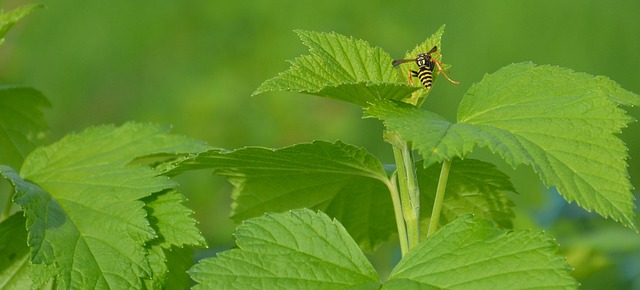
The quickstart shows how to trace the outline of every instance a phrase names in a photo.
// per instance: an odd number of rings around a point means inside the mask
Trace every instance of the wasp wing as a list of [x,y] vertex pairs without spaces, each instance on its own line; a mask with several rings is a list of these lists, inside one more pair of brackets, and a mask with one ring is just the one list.
[[394,60],[392,63],[392,64],[394,67],[404,63],[411,62],[415,61],[415,59],[401,59],[399,60]]

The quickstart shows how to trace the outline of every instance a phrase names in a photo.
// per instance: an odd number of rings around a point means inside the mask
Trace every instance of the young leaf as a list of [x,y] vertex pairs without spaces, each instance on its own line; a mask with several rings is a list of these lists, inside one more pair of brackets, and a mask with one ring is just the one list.
[[25,227],[25,220],[21,213],[17,213],[0,223],[0,289],[29,289],[32,283],[29,274],[29,250],[27,244],[27,233]]
[[0,11],[0,45],[4,41],[4,37],[13,25],[36,8],[44,7],[40,4],[33,4],[31,5],[25,5],[17,8],[9,12]]
[[278,214],[268,214],[262,217],[247,220],[238,227],[235,234],[238,248],[218,254],[216,258],[210,258],[202,260],[188,271],[192,278],[200,284],[193,289],[331,289],[355,287],[359,289],[379,289],[379,279],[376,271],[340,223],[319,212],[317,213],[304,209]]
[[215,174],[227,177],[235,187],[232,218],[237,221],[261,215],[266,212],[279,212],[303,207],[322,210],[331,216],[341,221],[357,242],[367,251],[372,250],[396,231],[393,212],[388,188],[389,182],[379,161],[363,149],[340,142],[330,143],[323,141],[316,141],[309,144],[300,144],[276,150],[255,147],[240,149],[231,152],[214,150],[199,154],[196,158],[182,162],[169,174],[174,174],[187,170],[210,168]]
[[43,115],[39,108],[50,106],[46,98],[38,91],[30,88],[16,87],[5,87],[0,89],[0,164],[5,164],[15,168],[20,168],[24,159],[35,147],[40,145],[45,132],[47,128]]
[[434,235],[420,244],[405,256],[393,270],[388,281],[384,284],[383,289],[527,289],[577,289],[577,283],[569,274],[570,268],[562,258],[556,255],[557,244],[550,238],[541,233],[526,231],[505,231],[497,229],[488,222],[467,215],[443,227]]
[[[505,194],[509,192],[515,193],[515,189],[508,176],[499,170],[492,164],[478,160],[470,159],[461,160],[457,159],[452,162],[449,174],[444,202],[440,219],[441,224],[444,225],[464,215],[472,214],[478,217],[490,220],[496,223],[499,227],[508,229],[513,227],[512,220],[515,216],[513,209],[514,205]],[[432,208],[441,167],[438,163],[425,169],[421,166],[417,166],[417,176],[420,185],[421,199],[421,222],[428,225]],[[426,234],[427,230],[421,231]]]
[[596,77],[562,68],[521,63],[508,66],[493,74],[485,76],[481,82],[472,86],[463,99],[458,112],[458,123],[452,124],[436,114],[407,105],[388,101],[376,104],[367,110],[368,115],[384,120],[389,130],[398,131],[406,140],[411,140],[425,159],[425,166],[455,157],[462,157],[472,150],[476,143],[497,153],[514,167],[520,164],[531,165],[547,186],[555,186],[568,201],[575,201],[586,210],[594,210],[605,217],[609,217],[635,229],[633,197],[627,171],[627,148],[615,135],[632,120],[616,103],[631,104],[640,104],[640,97],[619,87],[615,82],[603,77]]
[[117,128],[107,126],[92,128],[76,135],[69,135],[53,145],[35,150],[26,158],[20,174],[5,166],[0,167],[0,174],[11,181],[16,191],[14,201],[22,207],[27,218],[28,242],[31,249],[31,262],[44,265],[56,275],[58,285],[63,288],[140,288],[140,278],[149,277],[151,273],[145,244],[155,238],[157,234],[150,225],[141,199],[155,192],[174,187],[175,183],[148,167],[126,165],[137,157],[163,153],[199,152],[207,146],[183,137],[167,135],[168,128],[159,126],[129,123]]
[[366,42],[362,40],[358,40],[335,33],[323,33],[307,31],[296,31],[305,45],[309,47],[311,55],[302,56],[291,62],[291,68],[275,77],[264,82],[252,95],[273,91],[286,91],[306,93],[340,100],[364,106],[368,103],[381,99],[389,99],[400,100],[406,98],[414,91],[420,88],[411,86],[405,83],[400,83],[400,73],[391,67],[392,60],[390,56],[380,48],[372,47]]

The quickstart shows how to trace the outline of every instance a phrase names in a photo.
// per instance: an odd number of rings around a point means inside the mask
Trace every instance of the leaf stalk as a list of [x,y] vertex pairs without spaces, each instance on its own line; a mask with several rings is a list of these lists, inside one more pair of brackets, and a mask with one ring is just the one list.
[[443,204],[446,189],[449,173],[451,166],[451,160],[444,160],[442,165],[437,187],[436,194],[434,202],[429,226],[427,234],[427,238],[431,236],[438,230],[440,216]]

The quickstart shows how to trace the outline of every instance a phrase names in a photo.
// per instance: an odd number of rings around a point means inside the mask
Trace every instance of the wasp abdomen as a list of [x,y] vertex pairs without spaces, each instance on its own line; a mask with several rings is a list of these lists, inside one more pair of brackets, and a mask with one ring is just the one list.
[[426,89],[430,89],[432,85],[433,81],[433,74],[434,64],[431,57],[430,53],[434,52],[435,47],[428,53],[420,53],[416,59],[416,63],[418,66],[418,72],[412,71],[413,75],[419,78],[420,81]]
[[433,81],[433,74],[431,69],[427,68],[421,68],[418,72],[412,71],[413,76],[418,77],[420,81],[423,85],[425,88],[430,89],[432,85]]

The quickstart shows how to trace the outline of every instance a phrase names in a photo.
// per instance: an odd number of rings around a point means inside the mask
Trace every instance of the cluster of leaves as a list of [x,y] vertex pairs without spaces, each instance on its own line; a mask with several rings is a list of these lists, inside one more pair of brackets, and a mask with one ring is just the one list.
[[[542,233],[509,230],[513,216],[512,205],[504,193],[515,191],[508,178],[489,163],[463,158],[477,146],[488,148],[514,167],[522,164],[531,166],[547,186],[554,186],[567,200],[635,229],[633,196],[626,169],[627,149],[616,135],[632,120],[618,105],[640,105],[640,96],[622,89],[613,81],[557,67],[520,63],[510,65],[486,76],[465,94],[455,123],[416,105],[429,93],[417,86],[407,85],[404,72],[391,68],[391,56],[365,42],[333,33],[297,32],[311,54],[293,60],[290,69],[265,82],[254,94],[272,91],[292,91],[332,98],[362,106],[366,117],[378,118],[384,122],[388,131],[397,133],[412,144],[422,157],[416,176],[420,185],[423,223],[428,219],[440,162],[453,160],[443,210],[442,229],[410,251],[394,269],[382,288],[438,288],[457,289],[538,287],[573,288],[577,285],[568,274],[568,266],[554,254],[556,244]],[[234,194],[234,219],[243,220],[270,211],[293,210],[286,214],[251,219],[240,226],[236,234],[238,248],[202,261],[191,270],[192,277],[204,288],[287,287],[306,287],[317,288],[348,287],[379,288],[381,282],[363,256],[354,257],[353,241],[364,251],[372,250],[393,233],[391,198],[384,196],[394,192],[396,179],[387,176],[380,161],[362,149],[339,142],[316,141],[277,150],[246,148],[233,151],[210,151],[182,163],[174,173],[192,169],[210,168],[217,174],[227,177],[236,187]],[[417,52],[441,43],[442,28],[406,56],[410,59]],[[325,213],[294,209],[302,207],[316,209]],[[479,217],[495,222],[490,225]],[[336,219],[327,219],[324,213]]]
[[[492,150],[514,167],[520,164],[531,166],[547,186],[555,186],[566,199],[635,229],[631,188],[626,171],[626,147],[615,135],[632,120],[618,105],[640,105],[640,97],[624,90],[612,81],[560,68],[527,63],[513,64],[489,75],[469,89],[460,106],[456,123],[419,107],[429,91],[409,84],[403,71],[392,68],[389,54],[362,41],[333,33],[297,32],[311,54],[294,60],[290,69],[261,85],[254,94],[272,91],[294,91],[336,99],[362,106],[366,116],[382,120],[388,130],[411,142],[422,157],[415,174],[421,193],[421,223],[428,221],[442,162],[452,162],[442,214],[442,228],[415,247],[394,268],[388,280],[382,281],[363,253],[373,251],[396,232],[396,225],[403,222],[394,202],[398,181],[380,161],[364,149],[341,142],[318,141],[277,149],[249,147],[231,151],[211,148],[200,141],[169,134],[168,127],[134,123],[90,128],[78,134],[71,134],[52,144],[40,147],[46,126],[39,109],[49,104],[38,91],[28,88],[0,88],[0,174],[13,185],[14,193],[0,223],[0,288],[186,288],[190,282],[186,270],[200,289],[345,288],[384,289],[573,288],[577,287],[564,260],[554,254],[558,244],[542,232],[510,230],[514,214],[507,193],[516,191],[507,176],[490,163],[464,157],[478,145]],[[170,176],[202,168],[227,178],[235,186],[232,218],[242,224],[236,229],[237,248],[193,264],[191,247],[206,245]],[[12,24],[35,7],[31,6],[0,15],[0,32],[5,33]],[[443,27],[405,57],[441,45]],[[10,216],[12,202],[22,210]]]

